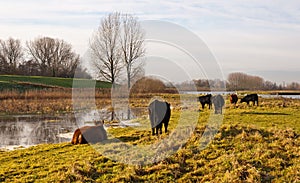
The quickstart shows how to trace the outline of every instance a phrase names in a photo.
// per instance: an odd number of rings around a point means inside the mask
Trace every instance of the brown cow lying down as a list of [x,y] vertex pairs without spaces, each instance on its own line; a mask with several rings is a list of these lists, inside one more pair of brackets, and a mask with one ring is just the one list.
[[107,134],[103,126],[104,121],[100,122],[99,121],[97,125],[95,122],[96,126],[84,126],[75,130],[71,143],[74,144],[82,144],[95,143],[100,142],[107,139]]

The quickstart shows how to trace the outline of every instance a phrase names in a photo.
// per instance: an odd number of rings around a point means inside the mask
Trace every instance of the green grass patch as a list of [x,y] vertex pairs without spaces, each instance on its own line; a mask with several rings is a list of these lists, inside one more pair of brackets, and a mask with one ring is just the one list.
[[0,75],[0,90],[11,89],[23,90],[30,89],[52,88],[82,88],[86,87],[105,88],[111,88],[111,84],[107,82],[91,80],[87,79],[69,78],[49,77],[37,76],[28,76],[8,75]]

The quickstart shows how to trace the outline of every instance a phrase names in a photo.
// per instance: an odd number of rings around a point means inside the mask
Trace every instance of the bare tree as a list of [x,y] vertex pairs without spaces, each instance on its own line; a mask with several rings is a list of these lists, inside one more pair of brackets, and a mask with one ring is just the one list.
[[16,74],[18,66],[22,61],[23,57],[23,49],[21,45],[20,40],[11,38],[10,38],[6,41],[4,41],[0,40],[0,73],[5,74]]
[[61,68],[59,74],[59,76],[64,77],[69,77],[67,78],[73,77],[74,77],[74,76],[76,69],[79,70],[81,70],[81,67],[79,63],[80,63],[80,59],[79,55],[73,52],[72,53],[71,52],[69,56],[73,59],[68,59],[64,62],[61,63]]
[[145,54],[144,41],[144,34],[139,23],[136,18],[128,14],[123,15],[119,13],[111,13],[106,17],[102,20],[100,26],[94,34],[90,42],[90,46],[93,60],[92,63],[101,77],[110,82],[114,83],[121,73],[122,67],[125,66],[128,83],[128,89],[131,85],[131,80],[139,73],[143,71],[141,68],[143,64],[136,61]]
[[36,62],[32,60],[29,60],[25,61],[21,64],[19,65],[18,70],[20,75],[31,76],[36,76],[40,75],[41,72],[40,71],[39,64]]
[[[137,76],[143,72],[143,62],[137,60],[146,54],[145,53],[144,42],[144,32],[143,32],[139,23],[137,19],[131,15],[125,13],[122,17],[122,21],[121,32],[119,40],[121,45],[122,60],[124,65],[126,69],[127,83],[127,85],[128,93],[131,87],[131,81],[137,77]],[[127,114],[127,119],[130,119],[130,108],[128,105]]]
[[92,57],[92,63],[95,67],[97,72],[99,72],[98,75],[108,81],[114,84],[122,68],[121,59],[121,51],[120,46],[118,43],[118,38],[119,38],[121,22],[120,17],[120,13],[112,13],[102,20],[100,25],[95,33],[94,33],[90,42],[90,46]]
[[253,90],[262,89],[264,85],[264,79],[258,76],[253,76],[245,74],[245,73],[238,72],[236,73],[231,73],[228,75],[229,89],[238,90]]
[[[131,86],[132,79],[143,72],[142,66],[142,62],[137,62],[138,58],[142,57],[145,53],[144,44],[144,34],[139,23],[138,23],[137,19],[130,15],[126,14],[123,15],[119,13],[111,13],[106,17],[102,20],[100,26],[94,34],[90,42],[91,54],[92,58],[92,62],[99,76],[112,83],[114,88],[117,79],[121,76],[123,71],[125,71],[127,78],[127,85],[128,93]],[[128,107],[128,116],[130,116],[130,112]]]
[[237,72],[235,73],[231,73],[228,75],[229,89],[237,90],[241,88],[241,81],[244,75],[243,73]]
[[[121,51],[120,46],[118,43],[118,38],[119,38],[121,22],[120,17],[120,13],[112,13],[102,20],[100,25],[93,35],[93,36],[90,42],[90,46],[92,59],[92,63],[96,70],[98,76],[113,84],[114,88],[116,80],[120,73],[122,68],[121,57]],[[112,105],[111,121],[113,120],[115,115],[114,110]]]
[[286,88],[286,89],[291,90],[300,90],[300,84],[296,82],[291,82],[293,83],[288,84]]
[[137,62],[138,59],[144,56],[145,52],[144,43],[144,32],[143,32],[139,23],[137,19],[131,15],[127,14],[126,14],[122,16],[122,27],[120,37],[120,41],[122,52],[122,59],[125,65],[126,69],[127,79],[127,85],[129,90],[131,86],[131,80],[136,77],[136,75],[140,73],[142,68],[143,64],[142,62]]
[[42,75],[57,77],[57,76],[66,77],[71,77],[74,73],[77,66],[79,62],[79,55],[72,51],[72,46],[64,41],[63,40],[55,39],[47,37],[41,37],[43,38],[38,38],[33,41],[27,42],[27,46],[29,54],[32,58],[31,59],[36,62],[39,63],[40,69]]

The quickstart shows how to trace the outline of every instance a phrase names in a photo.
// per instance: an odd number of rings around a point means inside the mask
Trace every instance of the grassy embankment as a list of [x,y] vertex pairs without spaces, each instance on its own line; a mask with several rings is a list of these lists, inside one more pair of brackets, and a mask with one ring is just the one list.
[[95,82],[95,88],[110,88],[111,84],[107,82],[90,80],[86,79],[61,78],[55,77],[30,76],[8,75],[0,75],[0,91],[5,90],[15,90],[24,91],[29,89],[33,89],[58,88],[62,89],[66,88],[70,88],[74,87],[73,83],[74,81],[77,83],[77,87],[84,86],[82,87],[87,86],[87,83]]
[[[142,126],[138,128],[109,128],[110,137],[106,142],[92,147],[88,145],[72,145],[68,143],[46,145],[40,145],[26,149],[7,152],[0,152],[0,181],[11,182],[101,182],[207,182],[300,182],[300,126],[299,122],[300,116],[300,101],[288,99],[261,99],[259,106],[249,107],[243,104],[235,108],[227,103],[223,123],[212,142],[204,149],[200,150],[201,138],[210,114],[208,109],[199,112],[198,107],[190,108],[186,107],[182,108],[176,95],[162,96],[168,99],[173,107],[170,123],[170,133],[178,140],[168,142],[160,147],[167,151],[178,148],[181,141],[181,135],[192,128],[187,125],[191,117],[199,114],[197,126],[186,144],[174,154],[161,161],[141,166],[124,164],[101,155],[105,153],[121,154],[117,157],[120,161],[133,160],[141,163],[145,160],[137,154],[133,153],[122,156],[122,151],[133,145],[143,148],[144,145],[158,143],[162,139],[167,138],[166,133],[158,137],[151,136],[149,122],[146,117],[140,119]],[[135,100],[135,107],[145,106],[145,97]],[[180,131],[174,131],[180,115],[184,115]],[[112,140],[112,136],[125,141],[125,145]],[[215,119],[220,118],[215,115],[210,115]]]
[[[0,114],[48,114],[59,113],[72,112],[72,87],[76,88],[79,92],[81,89],[79,88],[95,88],[96,98],[107,98],[110,94],[111,83],[106,82],[84,79],[60,78],[51,77],[31,76],[3,75],[0,75]],[[101,100],[97,105],[105,105],[109,102],[106,100]],[[84,92],[81,94],[84,96]]]

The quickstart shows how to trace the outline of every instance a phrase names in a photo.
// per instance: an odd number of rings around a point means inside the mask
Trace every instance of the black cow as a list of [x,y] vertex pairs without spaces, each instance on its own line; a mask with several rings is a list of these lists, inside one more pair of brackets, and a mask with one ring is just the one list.
[[212,103],[214,104],[215,114],[222,114],[222,109],[225,103],[224,98],[219,94],[217,95],[212,97]]
[[257,107],[258,105],[258,95],[256,94],[250,94],[248,95],[247,95],[243,98],[241,99],[241,103],[246,102],[248,106],[249,104],[249,102],[252,101],[254,106],[256,101]]
[[238,101],[238,96],[235,94],[231,94],[230,97],[230,103],[232,104],[236,104]]
[[[151,125],[152,131],[152,135],[158,135],[158,131],[160,130],[160,134],[162,134],[162,124],[164,124],[165,129],[165,133],[167,133],[167,130],[169,121],[171,114],[170,104],[167,102],[163,102],[158,100],[154,100],[149,106],[148,108]],[[156,133],[155,131],[156,128]]]
[[212,95],[210,94],[207,95],[198,97],[198,99],[202,106],[202,109],[204,109],[205,104],[208,104],[209,105],[209,109],[210,109],[212,104],[211,99]]

